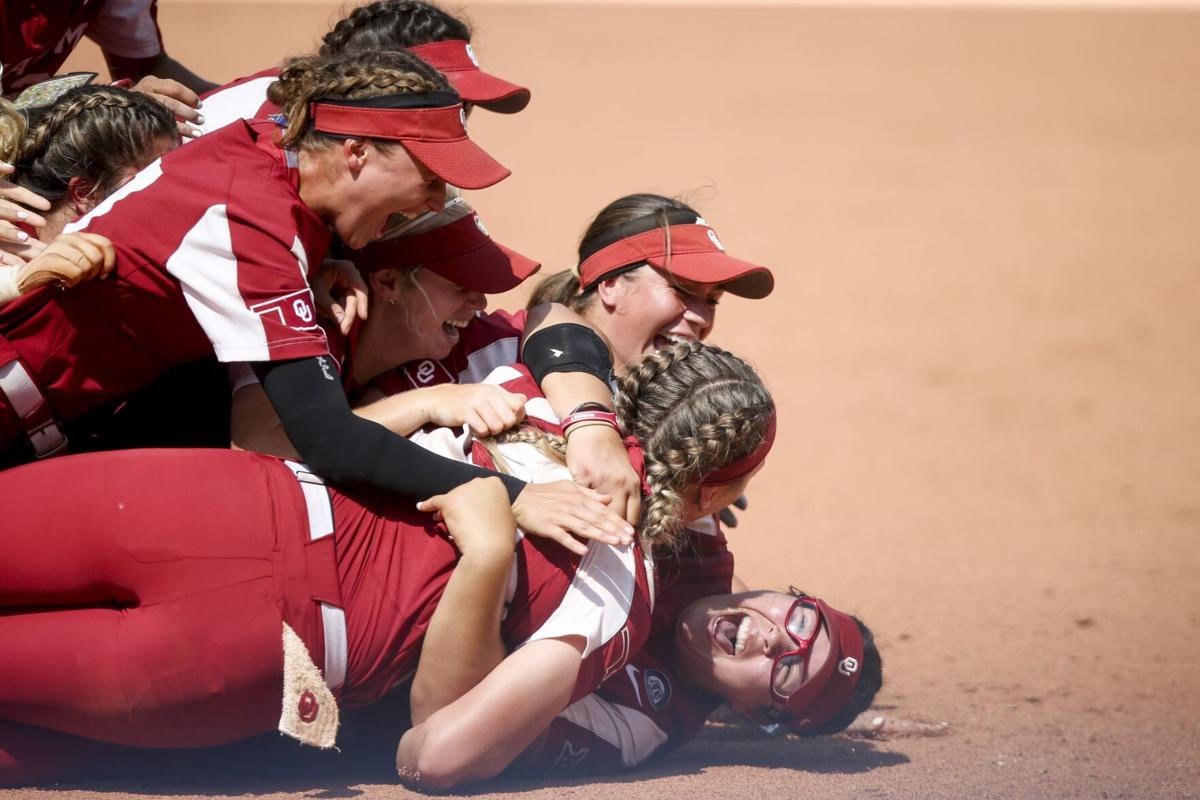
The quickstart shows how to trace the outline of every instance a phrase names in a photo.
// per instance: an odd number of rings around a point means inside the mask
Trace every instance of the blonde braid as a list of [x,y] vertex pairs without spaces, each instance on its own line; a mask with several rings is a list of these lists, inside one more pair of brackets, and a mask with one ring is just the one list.
[[533,426],[523,424],[492,436],[483,438],[479,440],[492,458],[498,471],[511,475],[511,469],[499,450],[498,445],[508,443],[524,443],[534,446],[550,458],[565,465],[566,461],[566,438],[551,434]]
[[745,362],[719,348],[690,341],[648,355],[618,379],[618,390],[614,399],[623,427],[643,443],[650,494],[644,503],[640,533],[646,545],[675,546],[680,531],[687,520],[682,519],[683,494],[697,488],[705,476],[752,452],[761,443],[775,405],[758,375]]
[[444,77],[407,52],[352,52],[336,55],[310,55],[294,58],[283,68],[278,79],[268,87],[268,99],[282,108],[288,123],[279,140],[280,146],[313,149],[326,146],[331,139],[309,130],[309,104],[321,100],[356,99],[390,94],[423,93],[452,90]]
[[20,145],[27,132],[27,124],[25,116],[14,104],[0,96],[0,160],[10,163],[15,162]]

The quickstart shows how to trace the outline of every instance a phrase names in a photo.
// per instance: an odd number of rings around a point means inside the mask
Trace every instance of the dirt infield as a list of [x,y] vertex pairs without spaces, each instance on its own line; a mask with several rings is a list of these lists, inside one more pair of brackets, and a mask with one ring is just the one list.
[[[1200,11],[927,9],[485,3],[471,11],[483,64],[533,87],[534,102],[518,117],[474,114],[471,132],[515,171],[512,180],[473,197],[497,238],[561,268],[589,215],[618,194],[643,189],[689,194],[736,254],[775,266],[780,288],[766,301],[724,300],[716,341],[751,357],[767,375],[781,406],[780,442],[732,539],[741,575],[750,585],[799,586],[859,612],[880,635],[887,673],[880,714],[950,723],[945,736],[772,741],[731,724],[715,725],[679,754],[631,775],[554,784],[500,783],[493,796],[622,798],[1193,798],[1200,797],[1200,368],[1200,112],[1195,89],[1200,67]],[[306,48],[337,10],[326,3],[208,3],[161,0],[160,20],[170,52],[208,78],[229,79]],[[367,770],[327,755],[234,768],[218,753],[202,764],[140,778],[55,790],[0,792],[0,797],[399,797],[384,763]]]

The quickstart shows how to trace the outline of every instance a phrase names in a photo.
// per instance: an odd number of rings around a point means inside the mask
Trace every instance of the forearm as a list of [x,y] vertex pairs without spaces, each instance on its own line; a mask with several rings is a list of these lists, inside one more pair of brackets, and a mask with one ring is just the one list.
[[534,641],[509,656],[477,686],[403,735],[397,753],[397,768],[404,779],[420,788],[443,789],[494,776],[503,770],[548,728],[553,719],[569,702],[579,670],[582,642],[572,638]]
[[251,383],[237,389],[233,395],[231,409],[231,449],[251,451],[293,460],[300,460],[299,455],[286,433],[272,405],[260,383]]
[[[351,410],[327,356],[292,361],[255,364],[255,371],[290,440],[303,461],[318,474],[330,480],[351,483],[364,483],[422,499],[446,492],[477,477],[491,477],[495,473],[438,456],[370,421],[357,416]],[[500,476],[512,501],[521,492],[525,483],[508,476]]]
[[354,409],[354,413],[363,418],[376,423],[399,435],[407,436],[418,430],[430,421],[427,395],[431,390],[426,388],[412,390],[374,400],[358,406]]
[[484,679],[504,658],[506,653],[500,634],[501,617],[507,580],[512,567],[513,553],[511,548],[496,547],[490,552],[465,553],[455,568],[427,629],[416,674],[413,681],[410,701],[412,722],[417,725],[427,720],[430,715],[458,699]]
[[199,94],[215,89],[219,85],[199,77],[183,65],[162,51],[156,56],[148,58],[130,58],[104,53],[111,76],[115,79],[127,79],[136,81],[148,75],[175,80]]

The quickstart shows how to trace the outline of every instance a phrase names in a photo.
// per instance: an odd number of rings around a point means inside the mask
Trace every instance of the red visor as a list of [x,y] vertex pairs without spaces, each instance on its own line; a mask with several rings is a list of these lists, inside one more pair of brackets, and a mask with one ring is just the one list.
[[828,629],[831,651],[823,666],[788,698],[786,707],[792,718],[787,724],[792,730],[800,732],[818,727],[837,715],[849,701],[861,674],[863,654],[863,639],[857,624],[852,617],[830,607],[823,601],[813,598]]
[[340,105],[333,101],[311,103],[310,114],[314,130],[326,134],[372,138],[401,142],[410,153],[436,175],[452,185],[467,189],[479,189],[494,185],[512,173],[467,137],[463,105],[417,108],[374,108]]
[[363,249],[351,252],[350,257],[363,272],[381,268],[422,266],[465,289],[490,294],[505,292],[515,287],[540,268],[540,264],[502,245],[491,238],[477,215],[471,214],[461,219],[428,232],[374,242]]
[[726,291],[739,296],[755,299],[766,297],[773,289],[773,277],[770,270],[729,256],[712,228],[699,220],[694,224],[676,224],[665,228],[657,228],[621,239],[591,255],[579,267],[581,287],[589,288],[603,278],[625,267],[646,263],[682,278],[702,283],[720,284]]
[[769,453],[774,442],[776,431],[776,413],[772,412],[767,424],[762,441],[752,452],[738,459],[721,469],[713,472],[704,477],[701,483],[705,486],[715,486],[733,483],[750,473],[762,463]]
[[443,74],[463,99],[491,111],[501,113],[515,113],[524,109],[529,102],[532,93],[526,88],[509,82],[481,70],[470,43],[462,40],[445,40],[415,46],[407,49]]

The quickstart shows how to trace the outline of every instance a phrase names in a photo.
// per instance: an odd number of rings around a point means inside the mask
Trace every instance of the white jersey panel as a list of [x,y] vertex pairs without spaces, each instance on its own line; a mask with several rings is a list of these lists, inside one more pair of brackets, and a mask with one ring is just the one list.
[[205,121],[202,125],[196,126],[206,135],[241,119],[252,119],[256,117],[260,108],[267,101],[267,88],[277,79],[273,76],[264,76],[213,93],[204,99],[201,111]]
[[644,761],[668,740],[668,735],[647,714],[635,709],[603,700],[595,694],[591,694],[572,704],[559,714],[560,718],[589,731],[619,751],[623,767],[633,767]]

